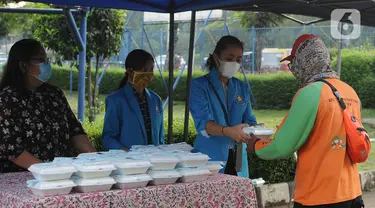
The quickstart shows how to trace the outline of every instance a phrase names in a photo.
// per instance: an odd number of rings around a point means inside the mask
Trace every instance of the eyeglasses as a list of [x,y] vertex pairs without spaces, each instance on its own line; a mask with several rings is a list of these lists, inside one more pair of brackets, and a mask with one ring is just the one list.
[[50,64],[51,63],[51,59],[49,58],[43,58],[45,59],[41,58],[43,59],[31,59],[31,62],[35,62],[39,64],[42,63],[46,64]]
[[291,69],[293,65],[292,61],[291,61],[287,64],[289,68],[290,69]]
[[287,64],[290,70],[293,66],[293,63],[295,58],[294,56],[293,59]]

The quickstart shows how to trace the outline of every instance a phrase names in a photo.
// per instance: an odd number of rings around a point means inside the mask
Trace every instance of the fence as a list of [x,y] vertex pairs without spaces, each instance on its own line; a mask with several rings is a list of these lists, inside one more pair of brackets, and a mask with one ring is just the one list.
[[[257,48],[257,44],[261,44],[260,48],[275,48],[284,49],[288,52],[291,52],[285,49],[291,48],[296,38],[300,35],[306,33],[311,33],[320,37],[329,48],[337,50],[338,40],[332,38],[330,30],[332,26],[313,26],[289,27],[263,28],[241,28],[231,29],[230,33],[244,42],[244,68],[250,70],[252,66],[252,52],[255,56],[261,51]],[[148,30],[146,25],[144,34],[142,31],[136,30],[126,29],[124,33],[123,46],[119,56],[111,58],[115,61],[124,61],[127,53],[134,49],[139,48],[152,52],[155,57],[157,63],[163,65],[167,53],[168,37],[168,29]],[[204,29],[199,38],[197,35],[200,31],[200,28],[197,28],[196,40],[197,44],[194,50],[194,69],[204,69],[205,63],[209,53],[212,53],[217,42],[222,36],[227,35],[227,33],[224,29],[220,30],[216,30]],[[344,40],[342,46],[344,48],[375,48],[375,28],[362,26],[361,31],[361,35],[358,39],[352,40]],[[176,31],[177,36],[175,52],[178,55],[183,57],[183,62],[188,60],[189,27],[184,27],[183,29]],[[275,63],[278,60],[272,60],[273,57],[264,57],[263,60],[270,60],[269,62]],[[268,56],[264,52],[261,56]],[[273,59],[281,59],[281,57],[275,57]]]

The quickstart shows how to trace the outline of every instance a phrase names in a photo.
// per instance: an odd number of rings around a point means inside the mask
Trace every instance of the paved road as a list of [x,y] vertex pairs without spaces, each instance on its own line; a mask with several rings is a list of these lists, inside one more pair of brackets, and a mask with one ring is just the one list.
[[[373,192],[364,192],[363,194],[363,198],[365,203],[365,207],[368,208],[375,208],[375,190],[371,191]],[[276,208],[288,208],[288,206],[279,206],[277,207],[273,207]]]

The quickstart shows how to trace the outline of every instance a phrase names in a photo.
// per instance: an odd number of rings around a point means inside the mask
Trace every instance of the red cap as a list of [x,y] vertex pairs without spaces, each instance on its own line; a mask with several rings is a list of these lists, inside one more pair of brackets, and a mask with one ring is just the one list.
[[288,60],[286,61],[292,61],[292,60],[294,57],[296,53],[296,51],[300,44],[306,40],[312,38],[318,38],[318,37],[312,34],[304,34],[300,36],[296,39],[296,40],[293,46],[291,53],[292,54],[288,56],[280,61],[281,62]]

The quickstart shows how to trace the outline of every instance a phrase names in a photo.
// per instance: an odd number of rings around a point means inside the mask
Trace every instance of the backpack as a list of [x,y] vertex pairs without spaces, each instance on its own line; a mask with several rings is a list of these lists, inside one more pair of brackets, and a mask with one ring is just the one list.
[[350,112],[347,109],[343,99],[336,88],[332,84],[325,80],[321,79],[320,81],[326,83],[331,89],[333,93],[338,101],[343,113],[344,127],[345,125],[347,143],[346,148],[349,156],[352,162],[357,163],[361,163],[366,161],[369,155],[371,148],[371,144],[368,133],[363,127],[362,123]]

